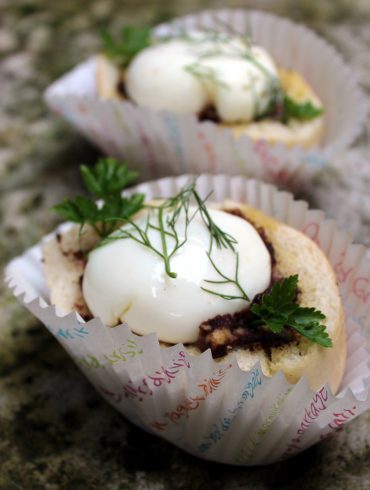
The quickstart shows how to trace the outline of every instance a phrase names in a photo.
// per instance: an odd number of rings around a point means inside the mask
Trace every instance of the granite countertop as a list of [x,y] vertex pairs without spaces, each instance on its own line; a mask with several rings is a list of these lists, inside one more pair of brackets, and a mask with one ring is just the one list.
[[[297,489],[370,489],[370,412],[366,413],[327,440],[291,460],[265,468],[236,468],[204,462],[186,454],[169,444],[134,427],[110,407],[93,389],[50,333],[15,300],[0,282],[0,490],[48,490],[199,489]],[[172,16],[212,6],[246,6],[263,8],[304,22],[335,45],[355,70],[368,98],[370,87],[370,3],[366,0],[286,0],[234,1],[178,0],[171,2],[156,0],[143,2],[110,0],[49,2],[45,0],[2,0],[0,4],[0,190],[0,268],[55,227],[57,220],[49,210],[52,204],[81,189],[77,163],[94,163],[99,153],[65,123],[49,112],[42,100],[42,92],[50,82],[95,51],[99,45],[98,31],[106,27],[117,29],[126,21],[156,23]],[[370,169],[368,162],[370,151],[368,128],[347,155],[342,156],[318,177],[313,188],[304,195],[312,205],[321,208],[352,232],[357,241],[370,245]]]

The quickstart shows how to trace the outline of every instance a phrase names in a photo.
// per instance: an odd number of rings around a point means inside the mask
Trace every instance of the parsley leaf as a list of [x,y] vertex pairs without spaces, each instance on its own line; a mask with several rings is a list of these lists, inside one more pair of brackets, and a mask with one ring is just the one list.
[[129,185],[137,178],[138,173],[129,171],[126,165],[122,164],[118,164],[114,158],[107,157],[99,160],[95,167],[91,169],[83,164],[80,168],[83,180],[86,187],[89,192],[99,198],[104,199],[108,194],[120,195],[123,188],[127,187]]
[[[120,221],[124,221],[144,207],[144,194],[135,194],[129,197],[125,197],[121,196],[122,189],[134,181],[137,175],[135,172],[130,172],[125,164],[121,164],[112,158],[101,158],[92,170],[83,164],[80,168],[82,177],[87,190],[95,197],[91,198],[79,196],[73,199],[66,199],[60,204],[54,206],[53,210],[69,221],[79,223],[82,227],[86,224],[91,225],[102,238],[110,234],[117,226]],[[104,201],[100,206],[94,199],[99,198]]]
[[116,41],[111,34],[106,31],[102,32],[101,36],[103,44],[103,50],[107,56],[111,58],[123,68],[125,68],[137,54],[151,44],[151,28],[147,27],[124,26],[121,31],[120,36]]
[[298,279],[298,275],[292,275],[280,283],[274,284],[271,293],[263,295],[261,304],[255,304],[251,306],[251,312],[259,318],[273,333],[280,333],[286,325],[290,327],[313,342],[325,347],[332,347],[332,342],[326,330],[325,325],[321,324],[321,320],[325,320],[325,315],[319,311],[313,308],[300,307],[295,301],[297,291]]
[[310,120],[315,118],[319,116],[323,113],[323,108],[314,106],[311,102],[307,101],[302,103],[296,101],[290,97],[285,93],[282,102],[282,118],[285,123],[290,119],[306,120]]
[[74,200],[70,199],[65,199],[61,204],[55,205],[52,209],[57,213],[61,215],[66,220],[78,223],[84,224],[86,223],[93,224],[98,221],[99,210],[97,204],[93,201],[86,197],[82,196],[77,196]]

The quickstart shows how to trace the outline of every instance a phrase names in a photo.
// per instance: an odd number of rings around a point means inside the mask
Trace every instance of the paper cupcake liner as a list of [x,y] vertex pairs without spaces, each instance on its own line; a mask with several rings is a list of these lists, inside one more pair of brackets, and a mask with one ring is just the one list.
[[[307,234],[322,248],[332,264],[336,274],[347,318],[348,353],[345,374],[338,394],[333,396],[327,384],[314,393],[304,378],[295,385],[289,384],[281,372],[269,378],[263,375],[259,363],[249,372],[240,371],[235,356],[231,362],[215,362],[208,350],[199,356],[189,356],[181,343],[166,349],[160,346],[155,335],[136,336],[126,324],[109,329],[97,317],[86,323],[77,313],[62,314],[56,307],[49,304],[47,287],[43,273],[41,243],[35,246],[11,262],[6,269],[6,280],[17,298],[42,321],[68,352],[101,395],[134,424],[169,441],[193,455],[210,460],[237,465],[257,465],[271,463],[296,454],[337,430],[370,407],[370,356],[367,350],[370,340],[370,263],[364,247],[351,244],[348,235],[336,229],[334,222],[326,219],[321,211],[309,210],[306,202],[293,200],[292,194],[279,191],[270,185],[241,177],[203,175],[198,178],[197,188],[203,197],[213,190],[212,200],[219,201],[228,198],[251,205]],[[144,192],[148,198],[172,196],[189,180],[190,176],[185,175],[175,178],[167,178],[140,185],[129,192]],[[70,224],[65,224],[56,231],[64,231]]]
[[350,145],[359,134],[367,113],[367,104],[358,87],[353,73],[334,49],[310,30],[289,20],[265,13],[256,11],[225,9],[204,12],[184,17],[167,24],[162,24],[156,28],[157,35],[162,35],[177,29],[210,28],[223,31],[226,24],[240,33],[248,33],[256,43],[266,48],[280,66],[297,70],[311,85],[322,101],[325,108],[325,132],[321,146],[306,150],[298,146],[290,148],[282,144],[272,145],[262,140],[254,142],[246,135],[236,138],[229,129],[224,129],[211,122],[199,122],[194,115],[177,116],[172,113],[141,108],[128,101],[102,100],[97,93],[95,78],[95,58],[88,60],[52,84],[45,93],[45,98],[50,107],[65,118],[107,154],[127,159],[131,165],[139,170],[143,180],[186,173],[222,173],[255,177],[294,188],[309,180],[324,167],[329,159]]

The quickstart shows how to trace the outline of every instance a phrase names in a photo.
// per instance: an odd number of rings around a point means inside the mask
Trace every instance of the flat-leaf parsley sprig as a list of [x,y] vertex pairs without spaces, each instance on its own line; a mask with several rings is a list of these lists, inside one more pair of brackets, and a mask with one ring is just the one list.
[[281,118],[282,122],[287,123],[290,119],[307,120],[311,120],[316,118],[323,114],[323,108],[315,106],[309,101],[299,102],[291,98],[288,94],[284,93],[282,104],[282,111]]
[[[117,226],[121,222],[125,222],[134,214],[144,207],[144,194],[136,193],[129,197],[123,197],[121,194],[122,190],[134,181],[137,177],[137,173],[129,171],[126,164],[117,162],[114,158],[101,158],[96,165],[92,168],[82,165],[80,169],[83,181],[87,189],[94,197],[77,196],[75,199],[66,199],[60,204],[55,205],[52,209],[66,220],[80,224],[82,229],[84,225],[88,224],[93,228],[102,239],[110,234]],[[96,199],[102,199],[102,204],[96,203]]]
[[264,294],[260,304],[252,304],[251,311],[258,319],[251,324],[256,327],[265,325],[273,332],[279,334],[286,326],[290,327],[311,341],[325,347],[332,347],[332,341],[327,333],[325,325],[320,322],[326,318],[324,314],[314,308],[302,307],[296,303],[296,299],[298,283],[298,275],[292,275],[280,282],[275,283],[270,294]]
[[137,27],[128,25],[123,27],[118,38],[114,38],[109,32],[105,31],[101,33],[101,36],[103,44],[103,50],[106,55],[114,60],[119,65],[124,69],[138,53],[152,44],[152,29],[148,27]]

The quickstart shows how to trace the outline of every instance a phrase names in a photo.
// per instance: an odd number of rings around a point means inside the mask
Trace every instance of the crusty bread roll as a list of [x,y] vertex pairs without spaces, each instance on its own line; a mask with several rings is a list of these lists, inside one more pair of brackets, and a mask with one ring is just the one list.
[[[217,360],[223,361],[235,352],[241,370],[249,371],[259,359],[264,375],[270,376],[281,370],[291,383],[295,383],[304,375],[313,389],[317,389],[328,382],[333,392],[337,391],[343,375],[346,359],[346,339],[344,323],[344,315],[334,273],[326,257],[317,245],[304,234],[246,205],[241,205],[230,201],[216,207],[227,210],[240,210],[241,214],[258,228],[263,230],[264,235],[273,248],[275,261],[273,268],[274,276],[284,277],[299,274],[299,290],[298,303],[302,306],[313,307],[323,312],[326,317],[325,324],[334,345],[330,348],[324,348],[302,337],[280,347],[271,347],[269,355],[263,348],[235,348],[229,354]],[[82,294],[81,283],[85,263],[80,253],[78,227],[74,226],[69,231],[46,242],[43,248],[45,274],[50,290],[50,298],[53,303],[66,313],[76,309],[82,316],[89,318],[89,313]],[[90,250],[99,239],[91,228],[87,227],[82,237],[82,247],[86,250]],[[191,355],[199,355],[200,351],[195,344],[185,346]]]
[[[311,120],[301,121],[292,118],[287,124],[268,118],[255,122],[244,124],[231,124],[219,123],[220,128],[230,128],[236,138],[246,133],[253,141],[264,140],[272,144],[278,143],[282,143],[290,147],[296,145],[309,149],[319,144],[323,135],[324,125],[324,119],[322,115]],[[124,96],[118,89],[119,81],[124,79],[124,74],[120,73],[118,67],[112,63],[109,59],[102,55],[96,57],[96,83],[99,96],[104,99],[110,99],[123,100]],[[305,81],[300,74],[294,71],[279,68],[279,76],[282,88],[290,97],[299,102],[303,102],[307,101],[311,102],[317,107],[322,107],[322,103],[311,88]]]
[[[262,349],[251,351],[239,348],[232,351],[228,356],[235,352],[240,368],[247,371],[259,360],[264,374],[272,375],[282,369],[289,382],[296,383],[304,374],[313,390],[328,382],[333,392],[337,391],[344,373],[346,358],[346,340],[343,309],[333,269],[322,251],[310,238],[293,228],[282,223],[247,205],[239,205],[232,202],[226,202],[222,209],[232,209],[239,208],[244,216],[258,228],[262,228],[266,237],[272,246],[274,251],[276,263],[273,270],[277,276],[288,277],[295,274],[299,276],[299,293],[298,303],[302,306],[313,307],[321,311],[327,317],[324,321],[329,335],[333,342],[333,348],[324,348],[302,337],[297,344],[293,342],[280,347],[271,348],[271,357]],[[200,354],[196,346],[191,346],[188,351],[193,354]]]

